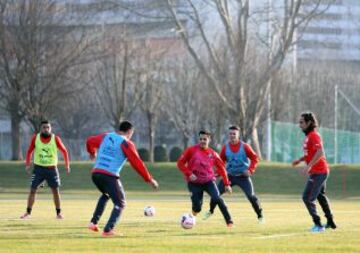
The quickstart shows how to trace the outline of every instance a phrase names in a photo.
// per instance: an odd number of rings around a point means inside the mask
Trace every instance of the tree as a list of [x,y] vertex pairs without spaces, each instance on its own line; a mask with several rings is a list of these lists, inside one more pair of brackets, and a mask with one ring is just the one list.
[[[86,72],[79,67],[88,61],[84,56],[93,44],[86,37],[86,33],[81,28],[69,24],[73,21],[63,8],[53,0],[36,1],[32,0],[22,0],[16,1],[0,0],[0,74],[2,79],[0,96],[5,108],[10,115],[12,127],[13,159],[21,159],[20,152],[20,138],[19,131],[20,122],[25,118],[36,131],[41,119],[47,116],[51,107],[58,103],[63,103],[67,96],[78,90],[80,76]],[[77,17],[79,22],[81,17]]]
[[171,65],[167,72],[168,77],[166,80],[168,81],[165,86],[164,105],[165,103],[164,111],[172,122],[177,130],[181,133],[183,141],[183,149],[187,148],[190,139],[194,134],[198,128],[199,120],[203,106],[201,102],[204,95],[201,88],[204,85],[200,84],[203,80],[199,71],[194,65],[192,61],[188,59],[174,59],[174,65],[176,66]]
[[100,60],[97,68],[95,82],[93,82],[93,87],[99,104],[106,116],[110,121],[114,129],[118,128],[119,124],[124,118],[128,118],[138,106],[143,95],[143,87],[139,73],[136,69],[136,59],[140,57],[139,52],[139,46],[134,39],[128,38],[124,32],[125,36],[119,41],[113,40],[112,44],[113,50],[106,52],[104,57]]
[[140,105],[141,110],[143,111],[147,120],[149,145],[150,162],[154,162],[154,154],[155,136],[159,117],[162,111],[163,101],[165,91],[164,87],[166,74],[166,53],[169,49],[165,47],[156,50],[152,48],[151,39],[144,40],[142,55],[144,57],[138,58],[138,65],[139,77],[144,86],[144,93]]
[[[196,2],[191,0],[186,0],[180,12],[176,5],[177,1],[167,0],[168,8],[172,19],[187,49],[209,84],[216,93],[219,101],[226,107],[232,119],[240,125],[243,137],[246,141],[256,132],[256,128],[259,126],[271,85],[271,80],[280,70],[288,53],[296,42],[295,31],[301,36],[301,32],[309,21],[326,10],[327,6],[321,8],[321,0],[313,0],[309,5],[309,1],[295,0],[284,0],[279,9],[275,10],[268,7],[261,10],[252,11],[249,0],[239,1],[216,0]],[[222,26],[220,31],[223,31],[217,39],[210,35],[201,12],[204,8],[207,13],[215,13]],[[269,35],[272,39],[272,43],[267,43],[266,39],[259,37],[253,32],[260,30],[250,25],[254,21],[260,21],[266,26],[266,22],[271,22],[272,28]],[[193,35],[181,21],[181,17],[185,13],[193,22],[199,41],[193,40]],[[272,13],[272,18],[265,20],[258,19],[266,13]],[[265,49],[261,53],[260,45],[266,45]],[[280,9],[282,15],[276,16]],[[262,60],[268,55],[268,61]],[[204,50],[199,50],[198,45]],[[256,13],[260,14],[256,18]]]
[[[53,108],[54,112],[49,112],[53,115],[54,126],[61,131],[63,141],[65,142],[71,156],[71,159],[78,160],[83,159],[81,155],[85,152],[84,146],[85,140],[88,136],[93,135],[103,128],[105,122],[105,118],[101,116],[101,110],[95,102],[88,98],[94,96],[93,91],[89,89],[81,92],[81,96],[77,93],[70,95],[67,99],[65,104],[58,105]],[[94,120],[94,115],[97,115],[96,120]]]

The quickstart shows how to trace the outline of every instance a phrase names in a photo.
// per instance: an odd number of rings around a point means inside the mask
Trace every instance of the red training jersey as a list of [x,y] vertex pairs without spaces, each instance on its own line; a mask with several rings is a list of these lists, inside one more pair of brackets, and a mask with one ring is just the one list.
[[[61,152],[64,158],[65,166],[67,168],[69,168],[69,157],[68,152],[66,148],[62,142],[60,138],[60,137],[55,135],[55,140],[57,147]],[[32,137],[30,144],[27,151],[25,164],[28,166],[30,165],[31,158],[34,150],[35,148],[35,143],[37,134],[34,134]],[[51,138],[51,136],[47,137],[44,137],[40,135],[40,141],[46,144],[50,142]]]
[[[121,148],[128,160],[132,167],[136,170],[139,175],[141,175],[146,182],[150,182],[152,178],[149,172],[144,163],[141,159],[137,151],[135,144],[129,140],[126,140],[121,144]],[[95,155],[97,150],[100,146],[102,142],[103,139],[107,133],[105,133],[98,135],[89,137],[87,140],[86,144],[87,152],[91,155]],[[94,168],[93,173],[97,172],[100,173],[107,174],[113,176],[113,174],[109,173],[106,171],[100,169]]]
[[[304,155],[303,159],[308,165],[316,153],[319,149],[323,149],[323,145],[320,134],[315,130],[314,130],[309,133],[306,136],[303,143],[303,147]],[[329,167],[327,162],[325,156],[323,156],[309,169],[309,174],[325,174],[329,172]]]
[[[250,145],[241,141],[240,140],[237,144],[233,144],[229,143],[230,150],[234,153],[237,153],[239,150],[242,144],[244,145],[244,148],[246,155],[250,161],[250,165],[248,169],[251,174],[252,174],[255,172],[257,164],[259,160],[257,155],[253,150]],[[226,145],[224,145],[221,150],[220,155],[221,159],[225,162],[227,161],[226,154]]]
[[218,176],[219,175],[222,177],[225,185],[230,185],[230,183],[226,171],[224,163],[216,152],[212,148],[203,149],[197,144],[186,149],[180,157],[177,162],[178,168],[182,171],[185,176],[186,181],[190,182],[189,177],[192,173],[197,176],[197,179],[192,182],[202,184],[210,181],[215,180],[215,176],[213,168],[216,167]]

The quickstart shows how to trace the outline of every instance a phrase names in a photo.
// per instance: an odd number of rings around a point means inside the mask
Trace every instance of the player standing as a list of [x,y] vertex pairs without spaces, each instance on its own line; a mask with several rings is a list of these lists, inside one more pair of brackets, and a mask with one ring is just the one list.
[[65,162],[65,167],[68,174],[70,173],[69,156],[66,148],[59,137],[51,133],[51,125],[49,121],[45,120],[41,122],[40,129],[40,133],[33,135],[30,145],[29,145],[26,157],[26,164],[25,169],[27,174],[30,174],[30,163],[33,152],[34,152],[34,166],[29,196],[28,197],[26,212],[19,218],[26,219],[30,218],[35,198],[36,192],[39,186],[46,180],[53,193],[53,197],[56,210],[56,215],[57,219],[63,219],[60,206],[60,195],[59,190],[60,182],[60,178],[57,166],[58,162],[58,155],[57,153],[58,149],[62,152]]

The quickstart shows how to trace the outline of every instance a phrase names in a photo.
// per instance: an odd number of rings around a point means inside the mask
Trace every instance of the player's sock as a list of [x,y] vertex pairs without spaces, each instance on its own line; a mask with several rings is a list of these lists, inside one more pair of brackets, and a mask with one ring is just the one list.
[[30,214],[31,214],[32,210],[33,209],[28,207],[26,210],[27,213]]
[[60,208],[56,208],[56,213],[58,216],[61,212],[61,209]]

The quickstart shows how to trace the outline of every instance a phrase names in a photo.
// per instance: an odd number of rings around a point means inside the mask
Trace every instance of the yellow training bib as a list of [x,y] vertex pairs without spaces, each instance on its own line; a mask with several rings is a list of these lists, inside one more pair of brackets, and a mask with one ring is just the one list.
[[47,143],[46,144],[42,142],[40,138],[40,134],[37,134],[35,142],[34,163],[34,164],[46,167],[47,166],[57,166],[58,161],[57,148],[57,147],[54,134],[51,134],[51,140]]

